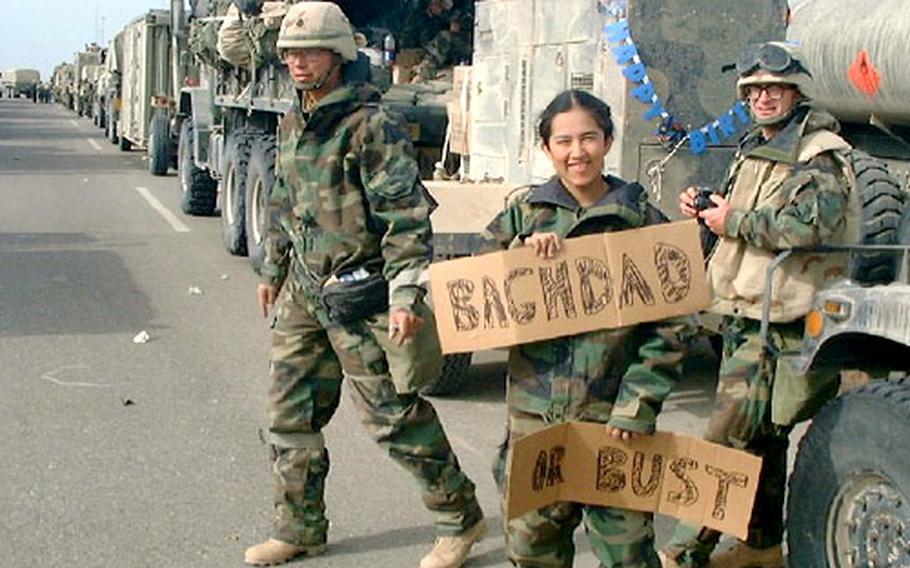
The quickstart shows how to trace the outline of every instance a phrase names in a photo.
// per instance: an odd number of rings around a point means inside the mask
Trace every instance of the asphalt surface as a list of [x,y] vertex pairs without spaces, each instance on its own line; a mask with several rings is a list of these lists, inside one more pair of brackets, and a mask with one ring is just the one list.
[[[218,217],[187,217],[180,213],[177,176],[151,177],[141,151],[119,152],[90,121],[56,106],[0,98],[0,567],[241,567],[244,547],[266,538],[271,522],[272,483],[266,453],[257,432],[265,423],[269,330],[255,306],[255,277],[246,260],[224,253]],[[293,564],[317,567],[415,567],[435,538],[430,515],[423,509],[413,482],[368,438],[346,396],[326,434],[333,461],[326,496],[331,524],[328,554]],[[478,353],[464,389],[456,397],[433,399],[465,470],[475,481],[492,529],[466,567],[505,567],[498,498],[488,470],[505,425],[503,354]],[[689,360],[686,379],[667,404],[660,428],[697,435],[704,426],[712,399],[711,358],[703,353]],[[580,531],[578,566],[597,565]],[[658,519],[659,539],[665,539],[672,521]],[[134,344],[134,337],[145,330],[151,340]]]

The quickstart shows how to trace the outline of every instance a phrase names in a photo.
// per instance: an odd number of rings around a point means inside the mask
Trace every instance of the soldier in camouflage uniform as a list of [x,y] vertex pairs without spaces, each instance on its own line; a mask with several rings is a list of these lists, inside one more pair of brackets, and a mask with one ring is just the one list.
[[264,316],[277,301],[272,353],[268,440],[276,482],[276,526],[273,538],[246,551],[246,562],[255,565],[279,564],[297,556],[319,554],[325,549],[328,525],[323,494],[330,463],[322,432],[339,404],[343,374],[350,383],[353,401],[370,435],[418,481],[425,506],[436,514],[437,546],[421,561],[421,568],[457,568],[485,529],[473,484],[461,470],[433,407],[415,391],[422,383],[438,377],[441,355],[432,314],[424,303],[426,269],[432,257],[429,216],[435,205],[417,177],[418,170],[404,122],[378,105],[379,92],[367,85],[342,83],[342,66],[358,58],[352,28],[341,10],[330,2],[305,2],[291,6],[282,23],[277,45],[298,91],[298,104],[280,121],[277,178],[270,197],[266,254],[258,296]]
[[[517,439],[555,424],[570,421],[605,423],[604,434],[628,440],[632,435],[654,433],[656,417],[679,374],[683,352],[683,340],[690,327],[679,321],[666,321],[591,332],[513,347],[509,355],[508,435],[494,466],[494,475],[503,492],[510,451]],[[613,127],[608,105],[584,91],[566,91],[553,100],[541,116],[539,131],[543,146],[558,174],[545,184],[532,188],[492,221],[484,233],[486,251],[531,245],[544,259],[558,254],[561,239],[602,232],[632,229],[663,222],[667,219],[647,201],[647,192],[639,185],[601,174],[605,156],[611,144]],[[583,520],[594,553],[605,568],[652,568],[660,566],[654,543],[653,514],[635,511],[562,502],[509,521],[506,527],[507,552],[512,562],[519,567],[572,567],[574,554],[573,532]]]
[[[680,209],[685,216],[700,218],[717,239],[708,264],[708,279],[712,294],[710,311],[723,316],[724,349],[715,406],[705,437],[710,441],[742,449],[764,459],[747,541],[712,557],[710,567],[782,567],[783,508],[785,491],[788,439],[792,424],[771,423],[771,397],[776,381],[787,381],[786,364],[766,349],[760,333],[767,269],[779,250],[849,242],[856,239],[856,217],[850,194],[852,186],[844,152],[850,148],[836,133],[839,126],[833,117],[807,104],[811,77],[793,47],[773,42],[747,48],[739,60],[739,96],[748,102],[757,127],[744,138],[719,195],[711,196],[714,207],[696,211],[695,190],[691,188],[680,195]],[[839,256],[795,253],[776,270],[770,308],[770,339],[779,349],[794,349],[801,341],[804,319],[817,288],[827,279],[844,275],[844,258]],[[715,530],[680,524],[670,543],[661,551],[665,567],[705,567],[720,536]],[[816,408],[837,391],[837,374],[815,372],[807,379],[816,393],[805,400],[788,400],[787,404]]]
[[472,16],[468,10],[453,9],[454,5],[453,0],[427,0],[425,9],[412,11],[399,32],[399,42],[401,48],[422,48],[426,55],[415,65],[413,72],[415,81],[424,81],[434,79],[440,68],[457,64],[462,61],[468,61],[471,56],[471,40],[470,33],[473,27]]

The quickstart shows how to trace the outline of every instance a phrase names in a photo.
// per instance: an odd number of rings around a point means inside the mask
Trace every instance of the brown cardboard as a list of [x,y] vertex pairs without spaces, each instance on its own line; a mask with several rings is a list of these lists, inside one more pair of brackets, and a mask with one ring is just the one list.
[[689,437],[668,433],[658,433],[651,436],[639,435],[626,442],[613,439],[602,424],[572,422],[553,426],[522,438],[515,443],[511,459],[507,492],[507,519],[513,518],[559,501],[567,501],[661,513],[701,526],[712,528],[745,539],[754,502],[762,459],[747,453]]
[[447,105],[447,112],[450,129],[449,151],[457,154],[466,155],[470,153],[469,146],[469,139],[470,115],[462,112],[458,104],[450,101]]
[[450,128],[450,135],[449,148],[451,152],[467,156],[470,152],[470,127],[472,66],[460,65],[453,68],[453,87],[451,93],[451,99],[447,106],[448,117]]
[[707,307],[709,300],[697,223],[691,220],[619,232],[606,233],[564,240],[561,254],[552,260],[539,259],[528,247],[431,264],[430,269],[431,288],[443,353],[455,353],[503,347],[602,329],[629,325],[697,312]]

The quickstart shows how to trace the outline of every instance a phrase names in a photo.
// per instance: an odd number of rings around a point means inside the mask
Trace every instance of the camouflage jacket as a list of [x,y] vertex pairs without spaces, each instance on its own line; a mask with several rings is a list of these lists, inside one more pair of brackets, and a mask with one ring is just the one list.
[[[553,423],[571,420],[601,422],[632,431],[653,432],[657,414],[679,375],[683,351],[683,334],[689,331],[689,326],[679,321],[665,321],[602,330],[516,346],[510,350],[508,400],[510,408],[540,416]],[[490,251],[521,246],[524,238],[539,232],[553,232],[564,238],[635,228],[664,222],[666,218],[648,202],[645,190],[639,184],[628,184],[617,178],[607,176],[611,189],[599,202],[583,209],[555,177],[545,184],[532,189],[494,219],[484,233],[484,251]]]
[[[852,175],[843,153],[850,146],[837,135],[838,123],[828,114],[801,105],[789,123],[769,141],[763,139],[759,129],[746,136],[728,174],[723,191],[732,206],[726,224],[726,234],[721,237],[708,263],[708,279],[712,294],[711,312],[761,319],[767,270],[778,251],[793,248],[805,248],[823,244],[840,244],[855,241],[858,235],[857,203],[851,201]],[[844,276],[845,256],[797,253],[785,261],[775,273],[771,301],[771,321],[780,322],[792,321],[806,314],[816,290],[828,279]]]
[[269,199],[269,220],[265,240],[265,257],[261,272],[264,282],[279,285],[291,271],[309,293],[315,294],[330,276],[360,267],[383,274],[389,285],[390,306],[407,309],[425,296],[426,269],[432,257],[430,214],[436,205],[419,180],[415,154],[403,120],[377,104],[381,94],[373,87],[362,84],[345,84],[326,96],[307,114],[297,107],[288,112],[279,124],[279,153],[275,184]]

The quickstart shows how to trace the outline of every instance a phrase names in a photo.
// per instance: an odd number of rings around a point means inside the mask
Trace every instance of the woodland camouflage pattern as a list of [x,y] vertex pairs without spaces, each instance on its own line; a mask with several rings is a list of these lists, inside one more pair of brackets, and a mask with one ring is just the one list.
[[[682,321],[664,321],[582,334],[518,346],[510,349],[508,402],[509,412],[509,437],[493,470],[502,489],[510,445],[518,438],[551,424],[575,420],[604,423],[609,426],[642,433],[654,433],[656,417],[680,372],[685,338],[692,328]],[[656,567],[660,565],[654,549],[652,515],[639,512],[563,503],[530,514],[507,523],[507,545],[510,557],[521,566],[571,567],[575,550],[571,535],[584,516],[591,545],[603,565],[610,567]],[[601,201],[586,209],[580,207],[556,178],[528,192],[490,223],[484,235],[486,250],[498,250],[521,246],[524,238],[536,232],[555,232],[562,238],[636,228],[663,222],[666,218],[648,203],[643,187],[607,177],[611,189]]]
[[[837,373],[813,372],[804,377],[788,375],[786,365],[765,348],[759,331],[761,322],[753,317],[727,314],[723,324],[724,349],[714,410],[705,435],[706,440],[747,451],[764,459],[747,541],[751,547],[762,548],[781,544],[784,532],[783,513],[790,426],[771,423],[771,399],[775,382],[785,380],[809,381],[805,400],[787,400],[790,405],[815,410],[837,393],[838,381]],[[739,239],[754,247],[771,252],[796,247],[806,247],[837,242],[847,224],[850,183],[843,175],[842,158],[833,152],[824,152],[804,163],[794,161],[803,135],[824,128],[837,129],[837,123],[830,115],[801,106],[797,108],[789,124],[767,143],[756,129],[745,138],[724,185],[725,193],[731,191],[744,160],[765,160],[790,169],[777,192],[777,200],[770,206],[762,188],[763,206],[748,210],[732,210],[728,218],[725,238]],[[717,531],[680,523],[664,551],[682,567],[704,568],[721,535]],[[778,349],[798,349],[803,335],[803,318],[794,321],[770,324],[770,338]],[[779,304],[788,298],[778,285],[772,298]],[[783,264],[781,271],[792,265]]]
[[338,272],[363,266],[380,271],[390,283],[390,303],[393,308],[408,308],[423,298],[425,270],[432,258],[430,215],[436,205],[419,180],[417,163],[404,121],[378,105],[380,92],[367,84],[341,86],[323,99],[307,116],[298,109],[288,113],[279,125],[279,159],[275,184],[269,202],[270,216],[262,274],[265,281],[273,284],[282,282],[293,264],[308,294],[315,296],[325,279]]
[[[329,459],[321,432],[339,406],[342,377],[349,381],[352,399],[370,436],[417,480],[425,506],[434,513],[438,534],[460,534],[483,518],[471,482],[462,472],[432,405],[415,392],[420,384],[439,375],[441,355],[432,314],[421,300],[425,293],[421,279],[431,258],[429,215],[435,205],[418,180],[413,150],[401,121],[375,104],[379,92],[365,85],[344,85],[329,94],[309,114],[293,108],[280,124],[278,176],[269,203],[269,225],[266,238],[267,255],[262,274],[265,283],[284,284],[277,305],[273,338],[268,438],[276,481],[275,505],[277,518],[274,537],[285,542],[304,545],[325,543],[328,524],[323,497]],[[399,347],[389,340],[389,311],[341,325],[329,322],[317,295],[325,279],[343,269],[365,267],[388,278],[392,307],[410,310],[425,320],[416,337]]]

